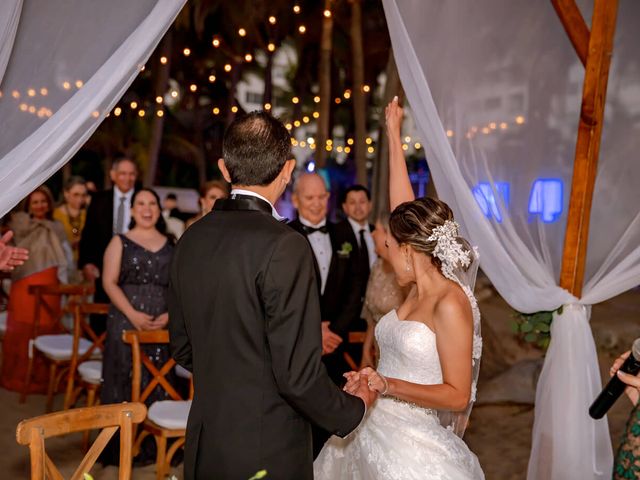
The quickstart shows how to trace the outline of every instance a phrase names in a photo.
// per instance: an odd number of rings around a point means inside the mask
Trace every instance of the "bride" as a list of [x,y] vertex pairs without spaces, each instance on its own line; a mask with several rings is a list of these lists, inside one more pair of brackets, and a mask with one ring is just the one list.
[[413,285],[412,291],[399,309],[390,311],[378,323],[375,333],[380,349],[378,371],[369,368],[345,374],[348,380],[345,389],[349,392],[356,388],[361,376],[365,375],[370,389],[379,392],[379,399],[368,412],[357,430],[343,439],[334,436],[326,444],[314,464],[314,479],[435,479],[441,480],[483,479],[484,475],[476,457],[461,439],[474,400],[482,343],[480,335],[480,314],[472,291],[477,265],[477,256],[466,240],[459,236],[452,212],[444,202],[428,198],[415,199],[408,176],[400,138],[403,112],[396,98],[386,107],[387,132],[390,144],[390,198],[392,211],[386,244],[399,285]]

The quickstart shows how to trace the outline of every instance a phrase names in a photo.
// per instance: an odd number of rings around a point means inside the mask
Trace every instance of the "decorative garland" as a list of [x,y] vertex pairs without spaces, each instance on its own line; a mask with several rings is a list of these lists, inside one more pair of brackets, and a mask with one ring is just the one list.
[[513,319],[511,324],[512,332],[522,338],[525,342],[530,343],[545,351],[548,347],[551,339],[550,330],[554,312],[561,316],[563,310],[563,305],[557,309],[552,311],[542,311],[531,313],[514,312]]

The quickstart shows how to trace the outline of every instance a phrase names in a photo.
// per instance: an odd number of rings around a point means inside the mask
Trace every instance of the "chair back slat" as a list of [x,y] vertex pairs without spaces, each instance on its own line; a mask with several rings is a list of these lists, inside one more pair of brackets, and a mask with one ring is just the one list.
[[[71,480],[82,479],[82,474],[90,470],[114,433],[120,428],[123,433],[120,444],[120,479],[130,478],[131,472],[131,451],[132,445],[130,433],[134,424],[138,424],[144,421],[147,410],[145,405],[141,403],[122,403],[69,410],[45,415],[21,421],[16,430],[16,438],[19,445],[29,445],[31,457],[31,480],[45,480],[45,472],[48,479],[62,479],[61,475],[45,451],[45,439],[88,429],[104,429],[100,434],[81,462]],[[123,453],[123,449],[129,451]]]
[[[34,307],[34,321],[32,333],[32,338],[38,337],[38,332],[42,310],[45,310],[51,317],[58,317],[55,319],[63,329],[61,321],[62,317],[65,313],[71,312],[74,304],[80,301],[86,301],[90,295],[94,295],[95,289],[92,284],[59,284],[55,285],[32,285],[28,287],[28,294],[35,296]],[[65,308],[60,310],[58,315],[45,300],[44,296],[66,296],[70,298]]]
[[[133,330],[123,331],[123,341],[131,346],[132,350],[132,387],[131,389],[132,401],[144,402],[159,384],[169,395],[174,400],[183,400],[183,398],[166,379],[166,375],[174,369],[176,362],[171,358],[158,368],[145,353],[141,349],[142,344],[169,344],[169,330],[139,331]],[[142,369],[143,365],[149,371],[152,376],[150,381],[143,391],[141,386],[142,378]]]

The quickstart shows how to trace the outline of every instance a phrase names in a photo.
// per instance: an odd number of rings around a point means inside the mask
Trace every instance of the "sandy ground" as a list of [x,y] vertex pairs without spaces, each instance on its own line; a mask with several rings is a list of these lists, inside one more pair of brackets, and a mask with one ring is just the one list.
[[[470,447],[477,455],[489,480],[525,479],[531,441],[531,430],[533,423],[533,404],[496,403],[475,406],[465,438]],[[622,351],[628,348],[640,329],[640,291],[632,291],[594,307],[591,321],[598,350],[601,371],[604,378],[614,358]],[[520,360],[540,358],[540,352],[520,343],[508,330],[512,310],[496,295],[480,302],[483,318],[485,349],[479,391],[493,378]],[[20,420],[42,414],[44,410],[44,396],[31,395],[25,404],[18,404],[18,394],[0,389],[0,448],[4,453],[0,458],[0,479],[29,478],[28,449],[15,443],[15,429]],[[80,434],[47,441],[48,452],[65,477],[69,477],[82,457],[80,450]],[[608,416],[614,450],[617,446],[631,406],[625,399],[621,399],[613,408]],[[104,469],[97,465],[92,471],[96,480],[117,479],[117,470],[113,467]],[[155,479],[155,474],[153,466],[134,469],[133,479]],[[176,468],[172,471],[181,479],[181,468]],[[61,402],[61,395],[56,401]]]

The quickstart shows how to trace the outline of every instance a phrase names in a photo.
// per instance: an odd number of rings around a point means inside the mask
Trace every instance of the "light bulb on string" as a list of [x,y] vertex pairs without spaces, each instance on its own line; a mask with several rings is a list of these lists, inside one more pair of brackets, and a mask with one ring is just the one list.
[[197,85],[195,84],[191,84],[190,87],[189,86],[191,92],[196,92],[197,90]]
[[317,103],[321,102],[320,101],[320,97],[319,96],[315,96],[314,98],[314,102]]
[[295,95],[292,99],[292,103],[297,104],[299,103],[299,98],[296,96]]
[[212,110],[213,115],[218,115],[220,113],[220,109],[218,107],[214,107]]
[[132,109],[136,109],[138,105],[139,104],[135,101],[132,101],[130,104],[130,108]]
[[274,16],[270,16],[268,20],[270,24],[275,25],[277,21],[276,17]]
[[268,51],[270,52],[274,52],[276,48],[275,44],[271,43],[269,43],[267,47]]
[[114,114],[116,117],[120,116],[121,112],[122,114],[122,109],[120,107],[116,107],[114,110]]
[[244,28],[240,28],[238,31],[239,36],[244,37],[245,37],[247,33],[245,29]]
[[156,103],[160,104],[164,101],[163,100],[162,96],[157,96],[155,99]]
[[138,112],[138,116],[142,118],[143,117],[145,116],[145,110],[141,109]]
[[43,88],[40,89],[40,94],[43,96],[47,96],[48,94],[48,89],[43,87]]
[[298,28],[298,30],[300,34],[304,34],[306,31],[306,27],[304,25],[300,25]]
[[248,53],[247,53],[244,58],[246,62],[251,62],[253,59],[252,55]]
[[325,18],[331,18],[332,14],[330,10],[326,9],[325,9],[323,13]]
[[219,47],[221,43],[219,38],[215,37],[214,37],[212,41],[212,45],[216,48],[218,48]]
[[362,86],[363,92],[368,93],[370,92],[370,87],[369,85],[365,85],[363,87]]
[[300,6],[296,4],[296,5],[293,6],[293,12],[297,14],[298,14],[302,11],[301,10]]
[[160,63],[164,65],[167,64],[168,60],[166,56],[162,56],[160,59]]
[[183,52],[184,56],[188,56],[187,57],[191,54],[191,50],[188,48],[184,48]]
[[36,94],[36,93],[35,89],[31,88],[30,87],[27,91],[27,95],[31,97],[35,96]]
[[238,107],[234,105],[231,109],[232,114],[233,113],[237,113],[238,111]]
[[230,72],[232,69],[232,65],[230,64],[225,64],[224,68],[225,72]]
[[209,82],[214,83],[216,80],[216,76],[212,74],[208,78]]
[[164,113],[163,110],[157,110],[156,115],[159,117],[163,117]]

